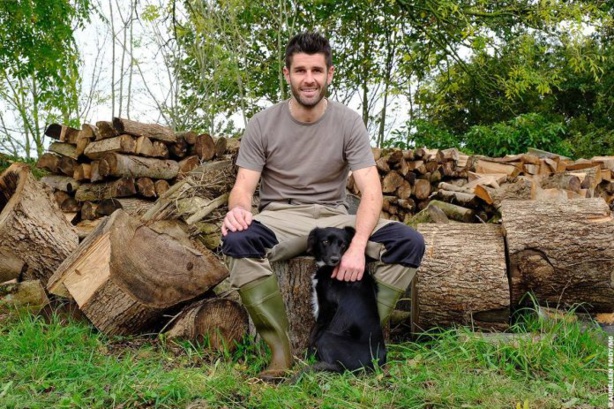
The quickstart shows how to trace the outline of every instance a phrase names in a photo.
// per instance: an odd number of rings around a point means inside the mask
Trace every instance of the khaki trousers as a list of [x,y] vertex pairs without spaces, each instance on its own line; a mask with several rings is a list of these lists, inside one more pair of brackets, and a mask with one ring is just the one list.
[[[274,232],[279,243],[272,248],[267,250],[264,258],[233,258],[225,255],[225,260],[230,271],[230,280],[233,287],[239,288],[257,279],[273,274],[270,262],[289,259],[305,253],[307,249],[307,241],[310,231],[317,227],[337,227],[354,226],[356,216],[348,214],[345,206],[332,207],[315,204],[298,205],[281,203],[271,203],[260,213],[253,217]],[[386,250],[383,244],[369,241],[366,250],[366,255],[375,261],[374,277],[378,282],[403,292],[409,286],[416,272],[415,268],[405,267],[399,264],[385,264],[380,260]],[[394,221],[380,219],[373,232]]]

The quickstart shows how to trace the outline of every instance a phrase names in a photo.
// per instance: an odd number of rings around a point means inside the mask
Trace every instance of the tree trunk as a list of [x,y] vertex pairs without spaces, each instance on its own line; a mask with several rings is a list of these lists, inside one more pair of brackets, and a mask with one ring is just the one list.
[[58,207],[53,196],[41,183],[35,180],[26,164],[15,163],[0,175],[0,283],[17,277],[21,274],[23,279],[30,280],[38,279],[45,285],[49,278],[64,259],[75,250],[78,244],[78,236]]
[[466,325],[488,330],[504,330],[508,328],[510,312],[510,297],[506,266],[504,240],[499,226],[488,224],[470,224],[452,223],[450,224],[420,224],[417,229],[425,237],[426,249],[424,258],[418,271],[417,294],[418,300],[417,327],[424,330],[435,326]]
[[137,152],[137,143],[133,137],[127,134],[123,134],[116,137],[109,138],[89,143],[83,152],[86,156],[92,159],[98,159],[102,157],[107,153],[113,152],[126,153],[128,154]]
[[103,183],[86,183],[80,185],[75,194],[76,201],[96,201],[106,199],[131,196],[136,194],[136,190],[133,177],[126,177],[109,182]]
[[248,332],[248,315],[244,307],[235,301],[223,298],[211,298],[199,301],[185,308],[173,321],[170,329],[165,333],[170,339],[178,338],[201,344],[213,350],[220,351],[234,351],[237,345]]
[[178,140],[174,132],[170,128],[157,124],[144,124],[132,120],[114,117],[113,120],[113,126],[120,134],[124,133],[139,137],[140,136],[146,136],[152,139],[170,143],[174,143]]
[[296,257],[289,260],[271,263],[274,272],[277,277],[279,285],[286,307],[290,328],[290,338],[293,354],[301,357],[305,352],[308,346],[309,336],[312,328],[315,322],[312,303],[313,296],[312,285],[312,276],[315,272],[317,268],[313,257]]
[[528,291],[534,293],[537,302],[544,305],[557,306],[570,306],[582,303],[582,308],[594,312],[610,312],[614,310],[614,222],[608,205],[600,198],[572,200],[566,202],[524,201],[503,201],[501,208],[509,256],[512,306],[517,306],[530,300],[523,298]]
[[201,253],[180,243],[166,234],[159,234],[121,210],[117,210],[96,228],[69,258],[61,264],[49,282],[48,290],[56,295],[72,297],[86,315],[101,332],[110,335],[139,333],[152,330],[161,323],[165,315],[176,312],[181,306],[200,298],[210,289],[227,277],[228,270],[213,253]]
[[102,176],[131,177],[148,177],[156,179],[172,179],[176,177],[179,171],[179,166],[176,161],[141,157],[130,155],[124,155],[116,153],[108,153],[104,155],[103,160],[108,163],[108,168],[105,173],[100,169]]

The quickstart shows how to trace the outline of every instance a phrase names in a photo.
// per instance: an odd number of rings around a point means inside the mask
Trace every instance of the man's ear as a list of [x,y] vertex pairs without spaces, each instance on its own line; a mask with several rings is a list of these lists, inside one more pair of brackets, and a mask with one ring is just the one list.
[[285,65],[282,70],[284,76],[287,83],[290,84],[290,80],[289,75],[290,74],[289,70]]

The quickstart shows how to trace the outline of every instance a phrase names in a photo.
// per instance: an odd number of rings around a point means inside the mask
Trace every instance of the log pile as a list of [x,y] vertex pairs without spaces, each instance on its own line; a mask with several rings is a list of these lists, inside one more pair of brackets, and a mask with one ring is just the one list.
[[[411,224],[417,224],[414,216],[431,205],[438,207],[451,219],[464,222],[484,222],[499,219],[501,202],[505,199],[526,200],[551,200],[564,201],[577,198],[602,197],[610,206],[614,206],[614,156],[602,156],[574,161],[558,155],[533,149],[524,154],[495,158],[464,155],[455,149],[433,150],[420,148],[412,150],[387,150],[373,149],[384,193],[383,217]],[[359,195],[359,190],[351,177],[347,186],[350,192]]]
[[[39,182],[34,180],[23,165],[16,165],[0,177],[0,281],[18,279],[0,293],[0,301],[36,297],[41,308],[56,297],[72,301],[101,332],[127,335],[165,329],[170,337],[185,337],[218,345],[243,337],[248,324],[244,309],[235,301],[217,296],[228,273],[215,251],[220,241],[219,225],[235,175],[233,160],[239,141],[189,133],[174,133],[168,128],[116,118],[111,122],[100,122],[77,129],[53,123],[46,131],[55,141],[37,164],[51,173]],[[610,212],[614,202],[614,156],[574,161],[539,150],[500,159],[463,155],[455,149],[433,150],[420,148],[412,150],[374,150],[385,198],[382,216],[416,225],[427,241],[427,252],[418,273],[416,307],[411,310],[419,329],[460,324],[500,331],[508,328],[511,311],[522,305],[525,293],[532,292],[546,303],[567,306],[582,302],[593,312],[612,312],[614,295],[611,281],[614,223]],[[273,264],[289,311],[294,352],[303,350],[311,322],[311,274],[315,267],[311,258],[301,257]],[[351,176],[348,182],[349,193],[360,194]]]
[[37,167],[51,172],[41,180],[53,189],[56,200],[61,209],[75,224],[82,220],[92,220],[111,214],[115,209],[123,207],[122,202],[127,198],[132,198],[125,204],[135,206],[135,199],[145,207],[160,197],[188,173],[204,163],[215,160],[230,159],[238,150],[238,140],[223,137],[213,138],[210,134],[189,132],[175,133],[170,128],[155,124],[146,124],[115,117],[112,121],[98,121],[95,125],[85,124],[79,129],[64,125],[50,124],[44,133],[55,140],[38,160]]

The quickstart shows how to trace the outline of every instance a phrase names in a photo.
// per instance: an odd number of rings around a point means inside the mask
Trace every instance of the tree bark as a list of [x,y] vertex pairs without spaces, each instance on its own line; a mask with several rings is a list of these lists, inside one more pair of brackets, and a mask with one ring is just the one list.
[[59,264],[78,246],[78,236],[59,208],[52,194],[39,182],[35,180],[26,164],[15,163],[0,175],[0,283],[21,276],[25,280],[40,280],[44,286]]
[[170,339],[178,338],[191,341],[196,343],[203,344],[210,349],[220,351],[234,351],[237,345],[248,332],[248,315],[244,307],[235,301],[223,298],[209,298],[197,302],[187,307],[173,320],[172,325],[166,334]]
[[148,177],[156,179],[172,179],[176,177],[179,171],[179,166],[176,161],[141,157],[130,155],[124,155],[116,153],[108,153],[103,156],[103,160],[108,163],[108,168],[105,173],[100,169],[102,176],[131,177]]
[[82,202],[85,201],[97,201],[105,199],[131,196],[136,194],[136,189],[133,178],[129,177],[119,179],[104,183],[86,183],[80,185],[75,194],[75,199]]
[[129,135],[124,134],[119,136],[92,142],[85,148],[84,153],[86,156],[92,159],[98,159],[102,157],[106,154],[112,152],[126,153],[128,154],[136,152],[137,147],[137,143],[133,137]]
[[181,306],[198,299],[228,276],[228,270],[213,253],[201,253],[180,243],[166,234],[159,234],[121,210],[117,210],[96,228],[59,267],[49,282],[48,288],[51,293],[61,296],[73,298],[85,314],[100,331],[109,335],[125,335],[154,330],[162,322],[165,315],[176,313]]
[[[426,252],[417,274],[417,294],[418,300],[417,327],[423,330],[437,326],[466,325],[487,330],[505,330],[509,327],[510,305],[510,297],[506,266],[504,240],[499,226],[490,224],[420,224],[417,230],[425,236]],[[467,238],[472,238],[469,246]]]
[[152,139],[170,143],[174,143],[178,140],[175,134],[170,128],[157,124],[145,124],[127,119],[114,117],[113,120],[113,127],[120,133],[124,133],[139,137],[140,136],[146,136]]
[[527,292],[532,292],[539,304],[565,307],[581,304],[583,309],[593,312],[611,312],[614,308],[614,223],[610,209],[602,198],[592,198],[564,202],[520,201],[503,201],[501,209],[509,255],[512,305],[516,306],[530,302],[528,298],[523,298]]

